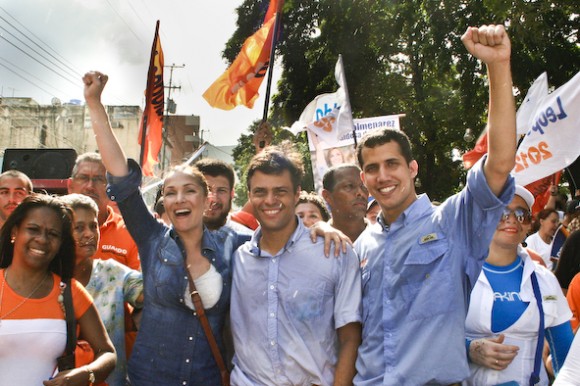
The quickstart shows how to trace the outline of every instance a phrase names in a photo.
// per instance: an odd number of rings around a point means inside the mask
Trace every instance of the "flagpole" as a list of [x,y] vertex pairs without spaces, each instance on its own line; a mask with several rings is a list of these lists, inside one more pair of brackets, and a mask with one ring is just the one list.
[[278,8],[276,12],[276,16],[271,48],[268,71],[267,86],[266,90],[264,108],[262,122],[266,122],[268,117],[268,112],[270,95],[273,69],[275,60],[275,50],[277,43],[279,31],[279,26],[281,18],[280,3],[278,3]]
[[[146,141],[147,127],[148,115],[148,111],[150,107],[148,101],[151,99],[146,95],[145,102],[145,109],[142,122],[141,133],[141,141],[140,162],[140,166],[143,167],[144,163],[144,158]],[[155,53],[155,48],[157,44],[158,34],[160,23],[157,19],[155,32],[155,36],[152,47],[149,65],[148,75],[146,89],[147,90],[146,94],[148,93],[150,89],[150,81],[152,84],[154,80],[151,77],[150,71],[151,65],[154,61]]]
[[[342,54],[339,54],[339,58],[340,66],[342,69],[342,87],[344,88],[345,96],[345,100],[348,101],[348,102],[350,106],[350,99],[347,85],[346,78],[345,68],[343,63]],[[357,145],[356,128],[353,124],[352,131],[353,138],[354,144],[354,148],[356,151]]]

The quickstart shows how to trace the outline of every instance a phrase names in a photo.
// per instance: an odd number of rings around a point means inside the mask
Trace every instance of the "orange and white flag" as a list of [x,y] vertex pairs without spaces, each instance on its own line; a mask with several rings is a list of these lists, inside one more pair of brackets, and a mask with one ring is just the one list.
[[258,97],[258,91],[268,69],[276,20],[275,14],[280,11],[284,0],[271,0],[262,27],[245,41],[239,54],[230,66],[203,94],[204,99],[213,107],[229,111],[239,105],[243,105],[249,108],[253,107],[255,101]]

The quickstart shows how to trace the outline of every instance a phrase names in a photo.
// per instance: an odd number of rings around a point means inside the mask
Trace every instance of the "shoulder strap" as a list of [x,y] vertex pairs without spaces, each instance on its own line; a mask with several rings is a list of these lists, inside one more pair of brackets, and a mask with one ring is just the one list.
[[70,279],[64,282],[65,286],[63,295],[63,299],[65,312],[65,316],[67,329],[66,355],[73,355],[76,345],[77,338],[76,335],[76,321],[72,297],[71,281]]
[[541,293],[535,272],[532,272],[531,276],[531,280],[534,293],[539,311],[539,319],[540,319],[538,335],[538,339],[535,356],[534,364],[534,368],[532,373],[530,377],[530,386],[532,386],[540,382],[540,377],[539,375],[540,371],[540,367],[542,363],[542,355],[544,343],[544,331],[545,327],[544,322],[544,316]]
[[203,306],[201,298],[197,291],[193,280],[187,266],[185,269],[187,273],[188,280],[191,293],[190,293],[193,304],[194,304],[197,316],[201,324],[209,344],[213,356],[220,371],[222,382],[222,386],[230,386],[229,378],[229,374],[227,370],[222,356],[212,331]]

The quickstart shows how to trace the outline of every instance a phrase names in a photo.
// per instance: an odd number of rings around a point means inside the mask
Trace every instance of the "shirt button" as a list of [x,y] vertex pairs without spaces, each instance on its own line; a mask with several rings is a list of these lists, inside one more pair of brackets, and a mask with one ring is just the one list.
[[164,262],[167,262],[169,260],[165,259],[164,258]]
[[197,316],[197,314],[194,310],[193,315],[196,316]]
[[273,289],[276,287],[274,285],[270,285],[270,289],[274,290]]
[[188,340],[191,341],[193,340],[193,337],[189,337]]
[[188,363],[190,362],[190,359],[186,359],[185,362]]
[[111,201],[112,199],[114,201],[116,198],[113,194],[111,197]]
[[273,261],[271,262],[276,263],[277,260],[275,258],[271,260]]
[[183,381],[182,384],[183,385],[187,385],[187,381]]
[[271,346],[275,346],[276,344],[277,343],[273,340],[270,342]]
[[270,313],[270,317],[274,318],[275,317],[275,313],[271,312],[273,313]]
[[185,301],[182,299],[180,299],[180,303],[183,303]]

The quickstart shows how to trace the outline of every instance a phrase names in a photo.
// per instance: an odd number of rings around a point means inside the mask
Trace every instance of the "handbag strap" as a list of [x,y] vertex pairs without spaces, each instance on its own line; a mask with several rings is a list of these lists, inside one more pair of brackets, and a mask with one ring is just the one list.
[[211,351],[220,371],[222,379],[222,386],[229,386],[229,374],[213,333],[208,320],[200,297],[190,273],[186,266],[186,270],[189,283],[191,298],[195,308],[197,316],[201,324],[209,344]]
[[74,313],[74,309],[72,297],[71,281],[69,279],[64,282],[65,287],[63,293],[63,299],[67,331],[67,339],[65,351],[67,355],[72,355],[75,349],[77,341],[76,332],[76,319]]
[[535,356],[533,373],[530,376],[530,386],[536,385],[540,380],[540,375],[539,377],[541,362],[542,364],[542,355],[544,343],[544,331],[545,327],[544,322],[544,314],[542,302],[542,298],[539,286],[535,272],[532,272],[531,277],[532,285],[539,311],[539,319],[540,319],[538,335],[538,339]]

